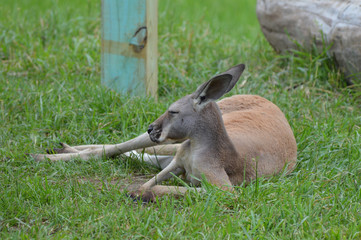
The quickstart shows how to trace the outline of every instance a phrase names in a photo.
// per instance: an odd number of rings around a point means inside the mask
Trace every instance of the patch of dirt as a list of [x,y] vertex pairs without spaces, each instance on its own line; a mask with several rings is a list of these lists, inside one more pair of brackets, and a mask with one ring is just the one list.
[[105,179],[100,179],[96,177],[95,178],[83,177],[79,178],[78,181],[81,184],[88,182],[95,186],[99,191],[106,190],[110,188],[117,187],[120,191],[124,191],[125,190],[129,192],[136,191],[139,187],[150,179],[151,179],[153,175],[130,175],[123,178]]

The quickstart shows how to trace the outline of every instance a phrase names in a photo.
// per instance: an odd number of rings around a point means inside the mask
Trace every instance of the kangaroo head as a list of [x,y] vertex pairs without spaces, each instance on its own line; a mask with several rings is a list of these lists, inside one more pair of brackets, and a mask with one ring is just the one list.
[[202,127],[204,130],[204,122],[211,121],[218,121],[215,119],[211,119],[215,112],[220,115],[220,113],[216,105],[211,103],[218,99],[233,88],[245,68],[245,64],[240,64],[231,68],[225,72],[215,76],[206,82],[200,85],[195,92],[182,98],[170,105],[167,111],[149,126],[148,131],[150,138],[153,142],[162,143],[169,141],[182,141],[189,138]]

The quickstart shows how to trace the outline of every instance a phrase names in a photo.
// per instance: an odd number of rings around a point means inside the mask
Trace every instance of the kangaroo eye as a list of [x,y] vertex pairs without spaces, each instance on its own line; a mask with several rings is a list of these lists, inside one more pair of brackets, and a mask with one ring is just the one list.
[[174,114],[178,114],[179,112],[180,111],[175,111],[169,110],[168,113],[174,115]]

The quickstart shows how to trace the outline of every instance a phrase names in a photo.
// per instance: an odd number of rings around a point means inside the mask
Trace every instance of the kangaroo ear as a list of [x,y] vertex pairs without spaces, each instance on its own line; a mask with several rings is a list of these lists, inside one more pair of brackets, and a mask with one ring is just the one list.
[[245,68],[245,64],[240,64],[231,68],[225,72],[215,76],[206,82],[199,86],[195,92],[193,93],[193,97],[196,104],[200,105],[204,105],[211,101],[215,101],[228,92],[233,88],[241,75]]

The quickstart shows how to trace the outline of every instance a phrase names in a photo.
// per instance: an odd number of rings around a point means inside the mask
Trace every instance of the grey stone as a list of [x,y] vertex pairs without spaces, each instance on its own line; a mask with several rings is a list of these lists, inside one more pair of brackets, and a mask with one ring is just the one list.
[[320,50],[326,45],[333,44],[329,50],[329,54],[334,56],[338,65],[347,78],[348,83],[361,83],[361,0],[257,0],[257,16],[263,33],[271,45],[276,51],[281,52],[292,49],[297,49],[296,41],[309,51],[314,43]]

